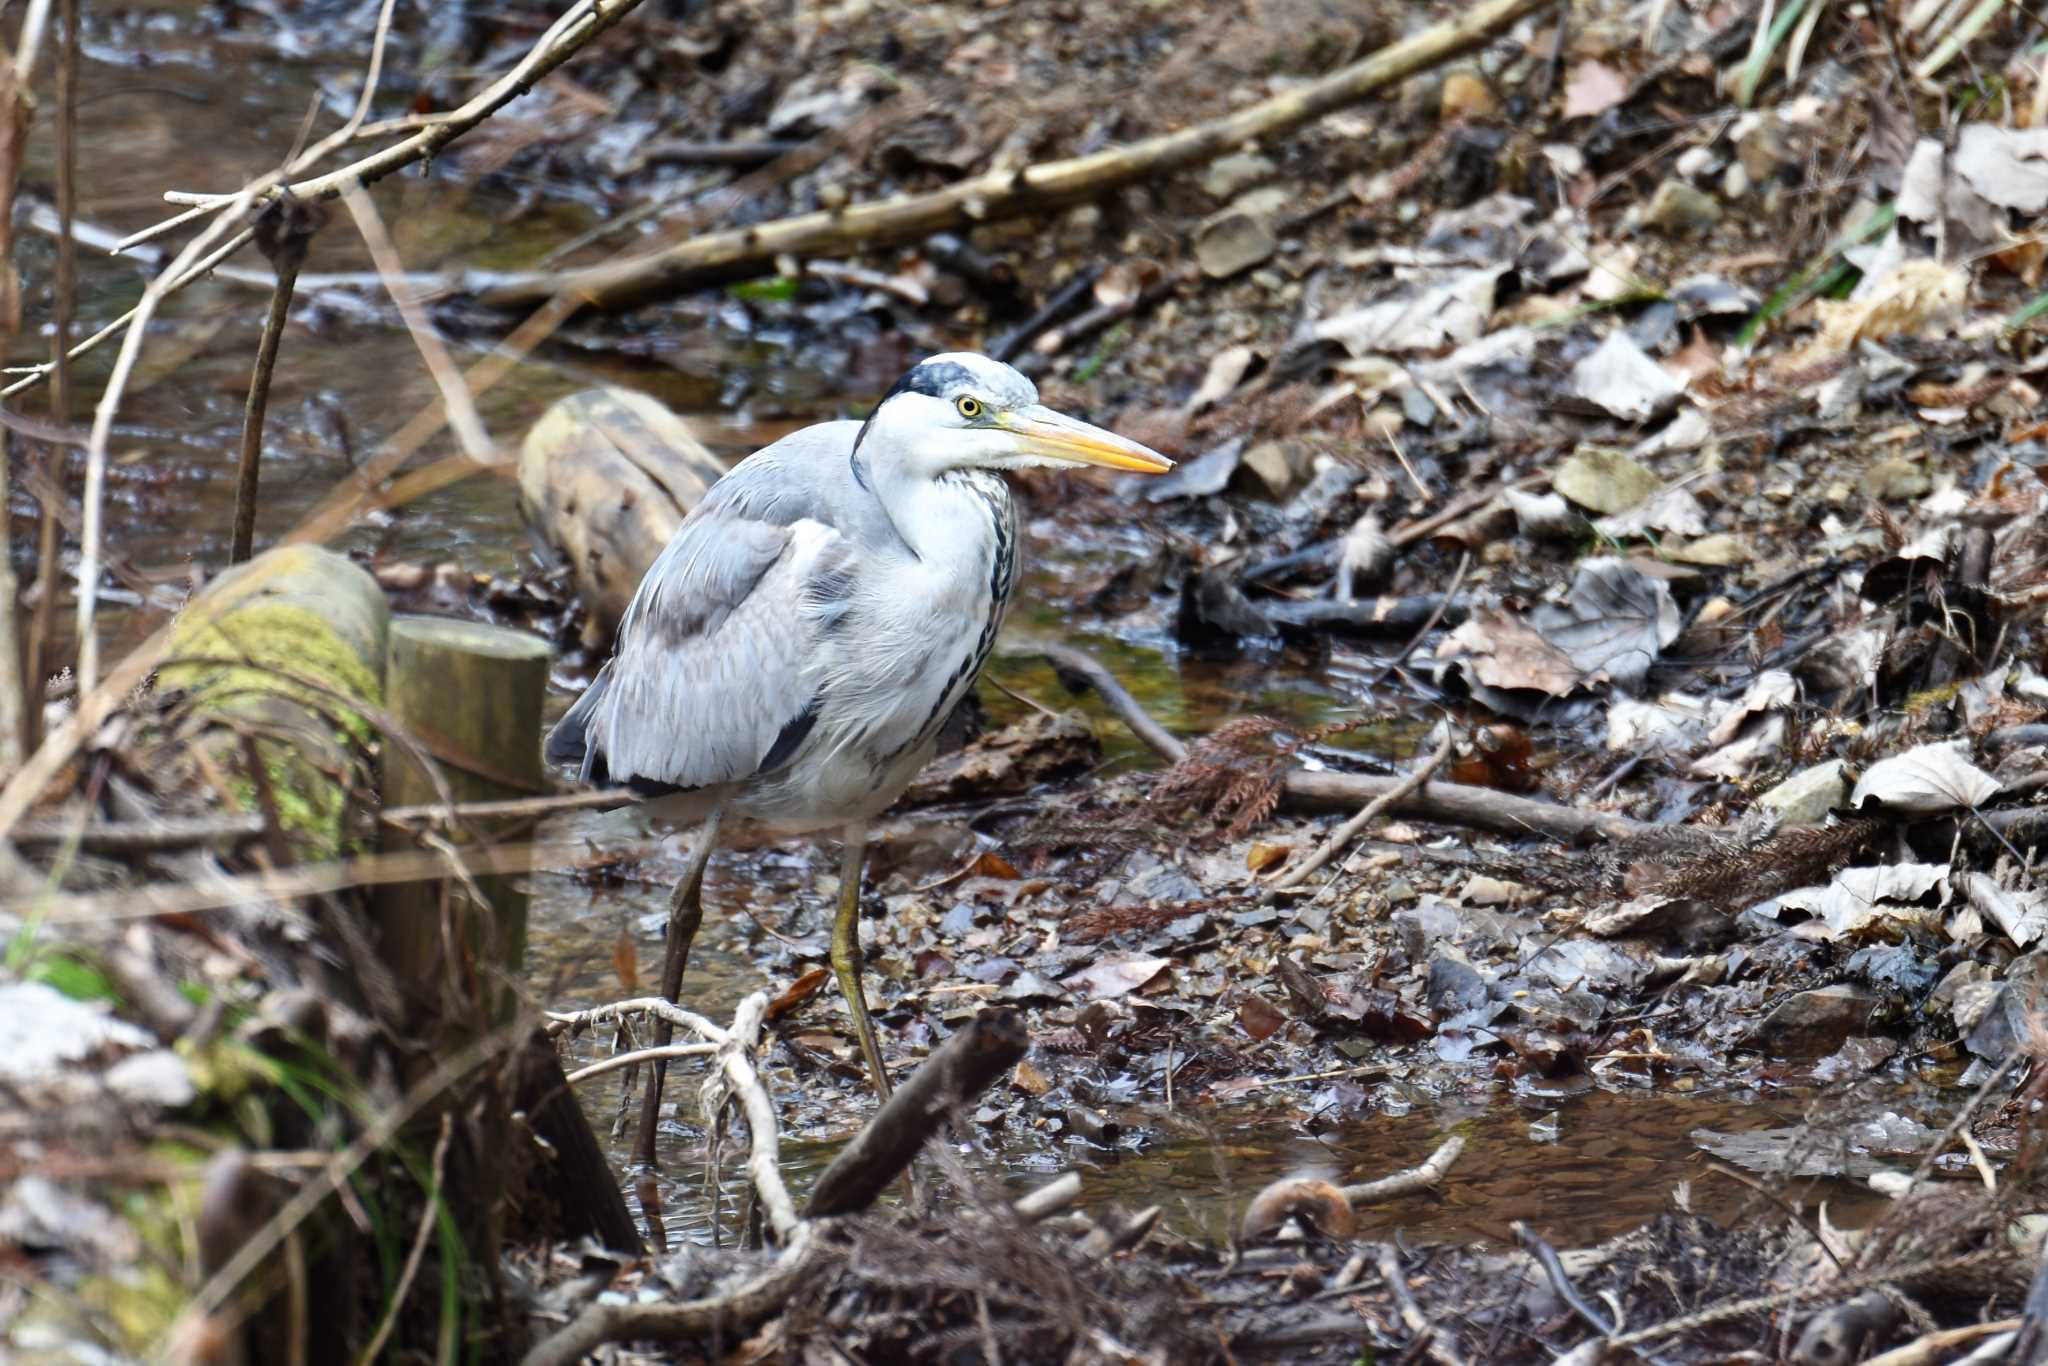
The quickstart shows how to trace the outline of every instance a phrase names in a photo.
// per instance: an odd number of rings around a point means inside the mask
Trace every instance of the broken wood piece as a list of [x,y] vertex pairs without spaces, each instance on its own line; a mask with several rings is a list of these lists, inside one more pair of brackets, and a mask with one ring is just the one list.
[[1029,1036],[1018,1013],[1006,1008],[985,1009],[929,1056],[896,1091],[863,1130],[842,1150],[815,1185],[805,1215],[808,1220],[863,1211],[904,1169],[957,1107],[979,1095],[1022,1059],[1029,1047]]
[[582,390],[555,403],[533,424],[520,448],[518,471],[521,504],[531,524],[565,558],[588,614],[585,638],[593,646],[608,640],[640,581],[687,514],[725,471],[685,422],[656,399],[621,387]]
[[1082,1179],[1078,1172],[1068,1172],[1055,1180],[1017,1199],[1011,1206],[1013,1213],[1022,1221],[1028,1223],[1040,1222],[1070,1207],[1079,1196],[1082,1189]]

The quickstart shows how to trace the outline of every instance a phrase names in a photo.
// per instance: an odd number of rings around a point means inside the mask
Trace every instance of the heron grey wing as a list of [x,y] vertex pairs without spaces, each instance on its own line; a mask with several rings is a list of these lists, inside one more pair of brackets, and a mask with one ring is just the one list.
[[835,529],[808,518],[781,525],[736,514],[725,507],[708,507],[687,521],[647,574],[621,623],[615,656],[606,669],[605,688],[587,718],[588,745],[614,780],[687,789],[738,781],[788,761],[816,718],[816,640],[835,609],[849,549]]

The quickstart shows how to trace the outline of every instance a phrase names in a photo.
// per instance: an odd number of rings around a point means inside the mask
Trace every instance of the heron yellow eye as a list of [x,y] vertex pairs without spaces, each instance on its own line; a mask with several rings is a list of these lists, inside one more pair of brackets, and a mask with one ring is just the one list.
[[956,408],[962,417],[971,420],[975,419],[981,416],[984,410],[984,406],[981,401],[973,397],[963,395],[956,400]]

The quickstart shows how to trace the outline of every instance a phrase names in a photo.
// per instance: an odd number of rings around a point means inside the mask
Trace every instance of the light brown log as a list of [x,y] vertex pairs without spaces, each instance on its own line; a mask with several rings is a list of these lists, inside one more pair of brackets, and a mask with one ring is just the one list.
[[501,277],[480,289],[479,299],[498,306],[526,307],[565,293],[596,309],[618,310],[765,269],[779,256],[835,256],[919,240],[932,233],[1055,209],[1092,199],[1126,184],[1206,161],[1262,138],[1274,137],[1356,102],[1491,39],[1520,17],[1538,8],[1543,0],[1483,0],[1461,16],[1391,45],[1330,75],[1210,122],[1094,154],[1012,170],[993,171],[927,194],[909,195],[694,237],[644,256],[565,273],[535,272]]
[[[410,616],[392,622],[386,673],[387,710],[394,724],[437,761],[439,783],[410,744],[385,744],[381,785],[386,806],[528,797],[546,786],[540,747],[542,713],[552,648],[531,634],[480,623]],[[480,907],[457,879],[391,885],[379,894],[376,908],[382,954],[403,984],[418,993],[438,990],[444,966],[471,966],[487,1006],[483,1019],[502,1018],[523,960],[527,899],[521,879],[480,875],[472,880],[488,904]],[[488,821],[467,820],[435,834],[455,845],[491,840],[501,832]],[[472,957],[469,965],[444,965],[444,951],[458,945]],[[385,836],[388,848],[413,847],[411,832],[389,830]]]
[[654,398],[618,387],[585,390],[558,401],[541,416],[522,443],[518,471],[522,504],[531,523],[567,561],[589,615],[585,634],[593,646],[608,640],[640,580],[682,520],[724,470],[681,419]]

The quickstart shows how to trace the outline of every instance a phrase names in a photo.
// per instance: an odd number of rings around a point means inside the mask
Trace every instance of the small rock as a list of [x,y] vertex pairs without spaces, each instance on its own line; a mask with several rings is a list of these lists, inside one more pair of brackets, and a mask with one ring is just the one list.
[[1931,480],[1920,466],[1906,459],[1890,458],[1875,462],[1867,469],[1859,483],[1864,496],[1884,501],[1906,501],[1926,495],[1932,488]]
[[1665,545],[1664,552],[1672,559],[1682,563],[1712,567],[1730,567],[1747,563],[1753,558],[1753,553],[1743,538],[1723,533],[1713,533],[1678,546]]
[[1484,1004],[1488,997],[1486,977],[1453,945],[1438,944],[1429,963],[1424,999],[1431,1008],[1443,1015],[1469,1009]]
[[1732,163],[1725,170],[1722,178],[1721,193],[1724,198],[1731,201],[1738,201],[1748,194],[1751,188],[1751,180],[1745,168],[1739,163]]
[[1662,487],[1662,479],[1621,450],[1588,444],[1580,446],[1560,467],[1553,478],[1553,488],[1574,503],[1607,516],[1623,512],[1638,505]]
[[1783,169],[1796,163],[1797,159],[1785,135],[1783,124],[1775,117],[1766,113],[1738,139],[1736,150],[1737,163],[1751,184],[1760,185],[1771,181]]
[[1242,152],[1223,157],[1210,164],[1202,176],[1201,186],[1204,192],[1220,201],[1226,201],[1277,173],[1277,167],[1271,159],[1254,152]]
[[1793,1060],[1821,1058],[1838,1051],[1849,1037],[1864,1032],[1878,1000],[1873,994],[1851,986],[1839,984],[1802,992],[1781,1004],[1749,1032],[1748,1043],[1775,1056]]
[[1197,261],[1205,276],[1218,279],[1230,277],[1270,259],[1277,249],[1277,238],[1270,219],[1233,207],[1211,217],[1198,228],[1194,245]]
[[1410,962],[1420,963],[1426,958],[1433,944],[1456,933],[1462,924],[1456,909],[1432,897],[1412,907],[1394,912],[1390,920],[1397,938]]
[[1647,228],[1674,233],[1689,233],[1703,231],[1719,223],[1723,215],[1722,207],[1713,196],[1681,180],[1668,179],[1659,184],[1643,214],[1642,225]]
[[1470,906],[1512,906],[1525,899],[1527,892],[1521,884],[1481,874],[1475,874],[1466,883],[1459,893],[1461,901]]
[[1816,825],[1824,820],[1829,811],[1845,802],[1849,794],[1843,760],[1832,760],[1805,769],[1793,775],[1756,799],[1756,805],[1777,813],[1786,825]]

